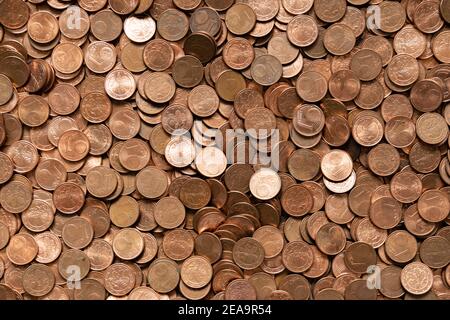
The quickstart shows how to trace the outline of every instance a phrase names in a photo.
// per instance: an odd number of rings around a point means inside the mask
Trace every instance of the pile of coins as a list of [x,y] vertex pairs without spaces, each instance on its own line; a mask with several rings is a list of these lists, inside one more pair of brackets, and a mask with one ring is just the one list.
[[160,300],[177,299],[276,300],[339,299],[450,299],[450,136],[450,0],[144,0],[0,0],[0,299],[125,299]]

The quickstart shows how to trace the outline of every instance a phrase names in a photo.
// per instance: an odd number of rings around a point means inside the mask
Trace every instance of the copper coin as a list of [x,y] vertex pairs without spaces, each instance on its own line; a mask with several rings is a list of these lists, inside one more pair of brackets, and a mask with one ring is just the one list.
[[364,217],[368,216],[369,212],[369,209],[371,205],[371,200],[373,196],[373,190],[368,186],[364,184],[360,184],[355,186],[351,191],[348,198],[348,203],[349,207],[352,211],[354,213],[359,216]]
[[268,54],[274,56],[284,65],[294,62],[297,58],[299,54],[299,49],[292,44],[288,39],[287,35],[284,33],[280,33],[273,36],[270,40],[268,44]]
[[173,64],[175,57],[174,52],[172,48],[168,42],[162,39],[154,39],[149,42],[145,47],[143,53],[143,59],[146,66],[155,71],[163,71],[169,68]]
[[135,0],[122,1],[112,0],[108,0],[108,2],[110,6],[116,13],[121,14],[123,15],[132,13],[137,7],[139,5],[139,1]]
[[439,155],[438,157],[439,151],[433,146],[427,145],[420,142],[416,142],[412,147],[409,154],[410,162],[411,166],[417,171],[423,173],[430,173],[439,166]]
[[401,220],[402,216],[402,211],[401,204],[393,198],[389,197],[383,197],[371,203],[369,215],[373,223],[378,227],[384,229],[391,229],[398,225]]
[[25,173],[30,171],[35,168],[38,163],[39,159],[37,152],[37,148],[31,143],[29,141],[16,139],[18,140],[13,142],[5,150],[5,152],[10,158],[14,164],[14,171],[20,173]]
[[226,288],[225,293],[225,299],[228,300],[255,300],[256,298],[256,291],[254,287],[246,280],[242,279],[236,279],[232,281],[231,281]]
[[194,239],[190,232],[186,230],[179,229],[175,229],[165,233],[162,244],[165,254],[170,258],[176,261],[180,261],[184,260],[189,257],[192,253],[194,249]]
[[293,119],[293,126],[296,131],[301,135],[309,137],[314,136],[320,133],[324,127],[325,123],[325,117],[321,109],[315,105],[304,104],[299,106],[294,110]]
[[0,87],[2,88],[2,92],[0,96],[0,105],[4,105],[5,104],[12,98],[13,94],[13,86],[9,78],[6,76],[2,74],[1,76],[0,74]]
[[91,270],[97,270],[95,271],[104,270],[112,264],[114,256],[113,250],[110,244],[104,240],[94,239],[88,247],[84,251],[89,258],[90,262],[90,266]]
[[136,258],[143,252],[144,248],[144,241],[142,236],[139,231],[133,228],[124,228],[117,233],[114,238],[113,243],[113,249],[115,254],[120,258],[124,260],[132,260]]
[[390,80],[397,85],[402,86],[407,86],[412,84],[418,79],[419,73],[419,67],[416,60],[412,56],[405,54],[399,54],[394,56],[386,68],[387,74]]
[[134,224],[137,220],[139,216],[139,206],[136,200],[129,196],[122,196],[117,200],[110,205],[109,211],[111,222],[117,226],[123,228],[129,227]]
[[172,197],[166,197],[159,200],[156,204],[154,214],[156,223],[161,226],[167,229],[173,229],[179,226],[184,221],[185,217],[185,208],[182,203],[178,198]]
[[0,203],[3,208],[7,211],[13,213],[20,213],[26,210],[30,205],[32,201],[32,192],[31,188],[32,187],[21,181],[10,181],[0,189]]
[[329,223],[322,226],[318,231],[316,237],[316,242],[319,249],[323,252],[328,255],[335,255],[339,253],[344,249],[346,242],[345,234],[343,229],[339,226],[333,223]]
[[28,21],[28,34],[32,40],[38,43],[43,44],[48,43],[55,39],[59,32],[59,28],[57,19],[50,13],[46,11],[41,11],[33,13]]
[[396,172],[400,165],[400,156],[397,150],[393,146],[386,144],[379,144],[370,151],[368,155],[368,164],[370,169],[375,173],[380,176],[388,176]]
[[432,33],[437,31],[443,26],[444,22],[440,15],[439,10],[439,3],[425,2],[427,3],[422,3],[418,4],[414,13],[414,21],[417,28],[421,31],[425,33]]
[[192,32],[203,32],[208,34],[213,37],[216,36],[219,31],[221,26],[218,13],[214,10],[207,7],[202,7],[204,8],[199,8],[194,11],[191,16],[190,23],[190,28]]
[[418,201],[418,207],[419,213],[422,218],[430,222],[439,222],[444,220],[448,216],[450,208],[448,198],[442,191],[438,190],[426,190],[420,197]]
[[3,171],[0,175],[0,183],[5,183],[13,176],[13,172],[14,168],[13,163],[10,157],[6,154],[2,152],[0,154],[0,161]]
[[94,279],[83,279],[80,283],[80,289],[75,289],[74,294],[74,300],[104,300],[106,297],[106,291],[103,285],[98,281]]
[[394,198],[403,203],[411,203],[417,200],[420,196],[422,192],[422,182],[418,176],[415,173],[407,171],[403,171],[396,174],[391,180],[390,189],[392,194]]
[[[12,29],[18,29],[22,28],[26,24],[29,19],[30,15],[30,8],[24,3],[20,1],[14,0],[9,0],[1,5],[1,10],[2,14],[1,23],[6,27]],[[12,15],[5,14],[8,12],[15,12],[18,14]]]
[[75,213],[81,209],[84,203],[85,199],[85,195],[81,187],[75,183],[71,182],[66,182],[59,185],[55,190],[53,194],[53,201],[57,209],[63,213],[67,214],[71,214]]
[[154,102],[158,103],[162,103],[167,102],[172,98],[175,93],[175,84],[172,78],[168,74],[164,73],[155,72],[148,77],[145,84],[145,92],[148,98]]
[[[350,68],[357,76],[360,80],[365,81],[369,81],[375,79],[381,71],[382,67],[382,61],[380,55],[374,51],[369,49],[363,49],[354,54],[350,63]],[[364,65],[370,65],[372,68],[365,68]]]
[[344,254],[344,258],[345,264],[350,271],[357,273],[363,273],[367,272],[367,268],[370,266],[375,265],[376,261],[376,254],[374,249],[369,245],[365,243],[361,242],[355,242],[350,245],[345,249]]
[[[417,58],[423,54],[426,49],[427,43],[426,37],[420,31],[413,27],[409,26],[406,26],[400,30],[395,36],[393,45],[396,52],[400,54],[401,53],[409,54]],[[411,40],[414,39],[414,41]]]
[[277,228],[270,226],[264,226],[257,229],[253,234],[253,238],[260,242],[263,247],[265,251],[265,258],[272,258],[280,254],[283,249],[284,240],[281,232]]
[[333,150],[325,155],[322,159],[321,164],[321,169],[323,174],[329,179],[335,181],[342,181],[346,179],[351,175],[353,168],[352,162],[351,158],[348,153],[340,150]]
[[325,31],[324,36],[324,45],[327,50],[332,54],[340,56],[349,53],[354,46],[356,41],[355,36],[351,28],[343,24],[333,24]]
[[195,32],[197,33],[192,33],[185,39],[184,44],[184,50],[187,55],[191,55],[196,57],[204,64],[212,60],[214,57],[217,46],[214,38],[207,33],[203,32]]
[[156,30],[156,24],[154,20],[150,17],[141,18],[132,16],[125,19],[123,27],[124,31],[128,38],[135,42],[140,43],[145,42],[149,40],[153,37]]
[[71,248],[77,249],[81,249],[87,247],[93,239],[94,232],[92,226],[88,220],[84,218],[80,217],[73,217],[64,223],[62,231],[62,238],[65,244]]
[[[59,273],[63,278],[67,280],[71,279],[73,281],[81,280],[86,277],[90,269],[90,262],[88,256],[82,251],[74,249],[70,249],[63,252],[60,257],[57,265]],[[78,274],[73,275],[75,269]]]
[[181,186],[180,191],[180,199],[184,205],[188,208],[193,209],[199,209],[206,206],[209,202],[211,197],[211,191],[209,186],[206,181],[198,178],[193,178],[188,180]]
[[361,86],[359,78],[350,70],[340,70],[333,74],[329,82],[329,90],[331,95],[336,98],[342,101],[348,101],[352,100],[358,96]]
[[24,290],[29,294],[36,297],[44,296],[52,290],[55,284],[55,277],[49,266],[41,264],[33,264],[24,271],[23,278]]
[[155,167],[147,167],[140,171],[136,177],[136,185],[137,189],[141,194],[147,198],[157,198],[164,194],[168,188],[168,184],[167,177],[165,172]]
[[383,123],[378,119],[374,116],[370,115],[365,115],[358,117],[353,125],[352,132],[353,137],[357,143],[363,146],[373,146],[380,142],[383,137]]
[[414,124],[411,119],[401,116],[391,118],[386,124],[385,131],[385,137],[388,142],[393,146],[397,148],[402,148],[407,147],[414,143],[416,136],[416,128]]
[[126,169],[132,171],[137,171],[141,170],[148,165],[151,156],[151,152],[148,144],[143,141],[139,139],[134,138],[127,141],[123,144],[119,152],[119,160],[121,165]]
[[307,270],[312,266],[313,262],[313,252],[308,244],[302,241],[291,241],[284,247],[282,256],[283,258],[283,262],[288,270],[295,272],[303,272]]
[[300,185],[294,185],[285,190],[282,196],[281,201],[284,210],[290,215],[296,217],[303,216],[309,212],[313,205],[313,199],[310,192],[304,187]]
[[450,256],[449,246],[450,244],[448,240],[443,237],[438,236],[434,236],[425,239],[422,243],[419,251],[421,259],[425,264],[432,268],[440,268],[445,267],[449,262]]
[[111,114],[112,110],[112,106],[111,102],[107,96],[103,93],[99,92],[92,92],[81,99],[80,110],[83,118],[92,123],[100,123],[108,119]]
[[222,252],[222,245],[218,237],[212,233],[205,232],[195,238],[195,250],[198,255],[204,256],[209,259],[211,263],[213,263],[219,260]]
[[142,253],[135,262],[139,263],[146,263],[150,261],[156,256],[158,248],[158,246],[156,238],[150,234],[143,233],[142,236],[144,240],[144,249]]
[[136,84],[133,75],[129,71],[122,69],[117,69],[108,73],[105,80],[105,90],[108,95],[112,98],[116,100],[125,100],[131,97],[135,93],[136,89]]
[[326,200],[325,207],[325,212],[328,218],[333,222],[340,224],[348,223],[353,219],[354,215],[350,210],[348,204],[348,198],[346,194],[340,195],[329,195]]
[[417,119],[416,124],[416,131],[419,138],[426,143],[431,144],[439,144],[443,142],[448,136],[448,126],[444,118],[440,114],[436,113],[425,113]]
[[55,69],[55,70],[64,74],[71,74],[79,70],[83,62],[83,54],[81,49],[77,46],[73,44],[69,43],[58,44],[53,50],[52,53],[52,65]]
[[307,71],[300,75],[296,82],[296,86],[297,92],[302,99],[308,102],[317,102],[324,98],[328,90],[328,86],[326,78],[321,74],[317,72],[313,71]]
[[243,38],[234,38],[226,44],[223,50],[223,59],[226,64],[232,69],[237,70],[242,70],[250,66],[254,60],[255,56],[254,50],[249,41]]
[[37,234],[34,238],[38,246],[38,253],[36,257],[36,261],[40,263],[50,263],[56,260],[60,256],[62,249],[62,244],[60,239],[56,235],[51,232],[45,232]]
[[178,10],[174,9],[168,9],[162,13],[157,22],[159,34],[165,39],[169,41],[177,41],[182,39],[186,35],[189,30],[189,21],[186,15],[182,12]]
[[223,99],[227,101],[234,101],[237,93],[246,88],[246,83],[244,77],[240,74],[231,70],[229,70],[222,73],[217,80],[216,85],[216,90],[219,96]]
[[105,73],[111,70],[114,66],[116,62],[117,56],[114,46],[106,42],[102,41],[97,41],[90,43],[86,49],[84,57],[85,63],[88,69],[94,72],[99,73]]
[[283,71],[281,63],[278,58],[272,55],[262,55],[255,58],[252,63],[251,68],[251,74],[253,79],[258,83],[265,86],[269,86],[274,84],[282,78]]
[[194,87],[199,84],[202,80],[204,75],[204,71],[203,66],[201,62],[196,56],[187,55],[176,60],[172,67],[172,73],[173,79],[175,83],[182,87],[186,88],[190,88]]
[[[17,56],[21,54],[6,53],[4,57],[0,61],[0,65],[2,68],[2,73],[10,78],[13,83],[19,87],[20,87],[26,84],[29,78],[30,74],[30,70],[28,66],[21,56]],[[15,103],[14,98],[9,102]]]
[[400,116],[411,118],[413,113],[413,109],[411,103],[408,98],[404,95],[400,94],[392,94],[386,97],[381,106],[381,111],[384,121],[388,122],[395,117]]
[[317,38],[319,34],[319,30],[316,23],[313,18],[307,15],[299,15],[292,19],[289,23],[287,29],[287,34],[289,39],[294,45],[302,47],[306,47],[313,44]]
[[114,176],[114,171],[109,168],[101,166],[97,166],[99,167],[95,167],[88,171],[86,178],[86,186],[88,191],[93,195],[97,197],[102,198],[109,196],[113,193],[117,186],[117,179],[115,175]]
[[265,254],[263,246],[256,240],[251,238],[243,238],[237,241],[233,249],[233,259],[237,265],[243,269],[248,270],[254,269],[261,265],[264,259]]
[[8,226],[3,223],[0,223],[0,248],[5,248],[9,241],[10,237]]
[[314,11],[319,18],[324,21],[329,23],[339,21],[344,15],[346,6],[345,2],[339,0],[335,0],[330,3],[326,3],[328,2],[322,0],[314,2]]
[[427,221],[422,218],[419,214],[417,208],[417,204],[413,204],[404,211],[404,221],[406,229],[411,233],[418,236],[428,235],[434,230],[435,224]]
[[66,115],[70,114],[76,110],[79,105],[80,101],[80,95],[76,88],[69,84],[58,84],[50,91],[48,99],[48,103],[52,111],[60,115]]
[[402,296],[405,292],[403,288],[400,280],[402,269],[394,266],[388,266],[381,271],[381,283],[380,292],[385,296],[389,298],[398,298]]
[[424,294],[430,290],[432,286],[433,280],[433,275],[431,269],[424,264],[420,262],[413,262],[404,267],[401,273],[401,283],[404,289],[410,293],[415,295],[419,295]]
[[20,233],[12,236],[6,249],[6,255],[10,261],[17,265],[25,265],[29,263],[34,260],[38,253],[38,247],[34,238],[30,235],[26,233]]
[[283,279],[279,286],[280,289],[286,291],[291,295],[293,299],[298,300],[308,300],[311,294],[311,288],[306,278],[301,275],[295,274],[290,274]]
[[127,294],[134,288],[136,279],[131,268],[127,264],[121,263],[114,263],[105,270],[104,279],[105,277],[105,289],[110,293],[116,296],[123,296]]
[[281,179],[277,173],[270,169],[261,169],[253,174],[249,182],[249,187],[252,194],[257,198],[263,200],[268,200],[273,198],[280,192],[281,188]]
[[[79,39],[85,36],[89,32],[90,24],[88,13],[81,7],[70,6],[62,12],[59,18],[59,28],[62,34],[66,37],[72,39]],[[79,12],[79,23],[73,23],[72,18],[72,14],[75,12]]]
[[53,209],[51,205],[44,201],[35,199],[27,209],[23,212],[21,217],[24,226],[29,230],[35,232],[42,232],[48,229],[51,225],[53,223],[54,215]]
[[448,31],[441,31],[443,32],[438,33],[434,39],[433,40],[432,45],[432,49],[435,57],[441,62],[445,63],[449,63],[450,59],[448,53],[444,50],[445,42],[446,44],[449,40],[450,34]]
[[294,87],[289,87],[291,88],[287,88],[278,96],[277,101],[278,109],[282,115],[288,118],[293,118],[294,111],[296,107],[302,103],[302,102],[299,96],[297,95],[296,90]]
[[189,93],[188,100],[188,105],[191,111],[196,115],[200,117],[207,117],[213,115],[217,110],[219,106],[219,98],[216,93],[214,89],[208,86],[204,85],[200,85],[195,88]]
[[191,256],[182,263],[180,271],[180,276],[182,280],[185,284],[191,288],[196,289],[202,288],[208,284],[211,280],[213,274],[213,270],[209,260],[201,256]]
[[288,163],[288,168],[293,177],[301,181],[306,181],[311,180],[319,173],[320,169],[320,160],[318,156],[313,152],[307,149],[299,149],[292,153],[289,158]]
[[180,279],[180,275],[177,266],[175,262],[166,258],[159,258],[152,263],[149,268],[148,275],[148,281],[151,288],[160,293],[167,293],[171,291],[176,288],[178,284]]
[[[117,39],[122,31],[123,23],[119,15],[108,9],[95,12],[91,19],[91,31],[94,36],[99,40],[108,42]],[[104,27],[109,25],[109,28]]]
[[228,30],[233,33],[237,35],[243,35],[249,33],[255,27],[256,21],[256,15],[251,7],[243,3],[237,3],[227,10],[226,15],[225,22]]
[[208,177],[216,177],[221,175],[226,169],[227,161],[225,154],[219,149],[215,147],[207,147],[199,151],[195,159],[195,164],[198,170],[203,176]]
[[[175,167],[182,168],[189,166],[195,159],[196,156],[195,151],[196,153],[195,147],[192,141],[188,138],[184,136],[174,136],[169,142],[166,147],[165,153],[165,157],[169,164]],[[177,130],[176,133],[178,133],[183,130]]]
[[90,143],[88,139],[84,133],[80,131],[76,130],[69,130],[64,133],[60,138],[58,144],[58,149],[61,155],[65,160],[72,161],[79,161],[86,157],[89,152],[90,147]]
[[385,243],[385,250],[388,257],[393,260],[399,263],[405,263],[411,261],[416,255],[418,246],[415,238],[410,234],[407,231],[399,230],[395,231],[389,235]]
[[356,240],[369,244],[375,248],[381,248],[385,242],[387,238],[387,231],[376,226],[368,218],[364,218],[355,224],[357,224],[356,228],[355,233]]
[[352,281],[345,289],[344,296],[345,300],[376,300],[377,296],[377,290],[372,288],[367,287],[367,280],[359,279],[356,280]]

